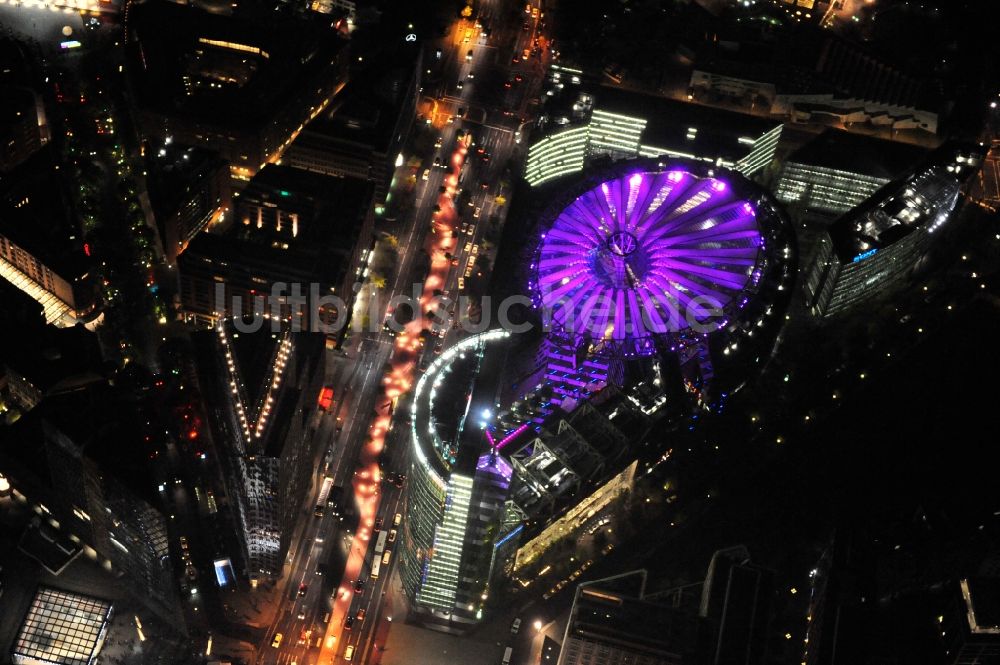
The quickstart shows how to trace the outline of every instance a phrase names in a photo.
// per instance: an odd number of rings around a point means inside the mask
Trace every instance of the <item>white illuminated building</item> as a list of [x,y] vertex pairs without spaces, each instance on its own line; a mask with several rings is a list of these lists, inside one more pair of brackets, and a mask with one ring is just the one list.
[[504,509],[512,473],[511,465],[498,454],[490,454],[482,430],[486,423],[472,421],[486,418],[490,410],[477,403],[477,393],[471,394],[463,415],[464,429],[443,437],[434,418],[436,398],[459,364],[480,368],[491,360],[483,361],[487,347],[500,343],[511,335],[507,330],[493,330],[467,337],[448,349],[430,365],[417,382],[410,409],[410,434],[413,456],[405,497],[407,518],[401,530],[400,558],[403,587],[415,616],[427,624],[447,625],[451,630],[465,631],[481,618],[490,580],[497,562],[496,550],[502,543]]
[[213,430],[222,441],[224,466],[236,509],[240,537],[245,547],[246,566],[251,577],[278,577],[296,519],[296,511],[309,487],[312,438],[305,435],[306,418],[294,416],[310,408],[323,374],[322,335],[289,332],[283,321],[272,330],[273,319],[263,316],[261,330],[244,332],[228,318],[220,321],[212,333],[198,333],[215,337],[206,354],[214,355],[219,366],[214,373],[216,384]]
[[543,135],[529,147],[525,176],[530,185],[536,186],[563,176],[581,171],[589,160],[603,155],[616,160],[640,157],[656,157],[686,158],[736,170],[749,177],[759,172],[773,160],[783,126],[781,122],[612,88],[597,87],[592,90],[579,83],[582,72],[553,66],[550,74],[543,125]]
[[978,171],[982,156],[978,148],[944,145],[927,163],[906,176],[890,183],[832,224],[829,232],[821,241],[814,260],[806,276],[805,286],[814,314],[831,316],[882,296],[908,279],[928,254],[942,226],[949,221],[962,197],[962,185]]

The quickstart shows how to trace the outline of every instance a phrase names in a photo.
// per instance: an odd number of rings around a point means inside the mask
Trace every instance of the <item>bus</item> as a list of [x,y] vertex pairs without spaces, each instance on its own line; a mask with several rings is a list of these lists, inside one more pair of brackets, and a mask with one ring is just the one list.
[[323,481],[316,504],[314,514],[317,517],[322,517],[324,514],[330,492],[333,485],[333,477],[326,476]]
[[509,665],[511,661],[512,653],[512,647],[506,647],[503,657],[502,661],[502,665]]
[[371,571],[371,577],[373,580],[378,578],[380,570],[381,564],[381,559],[376,557],[373,563]]
[[384,530],[378,532],[375,550],[376,557],[384,551],[386,543],[388,532]]

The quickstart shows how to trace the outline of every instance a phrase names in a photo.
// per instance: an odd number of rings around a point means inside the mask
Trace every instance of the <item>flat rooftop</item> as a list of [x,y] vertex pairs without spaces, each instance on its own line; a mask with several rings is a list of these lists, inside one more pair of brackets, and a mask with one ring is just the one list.
[[395,131],[401,114],[408,112],[403,107],[409,98],[407,93],[411,85],[414,74],[412,59],[406,59],[407,65],[400,66],[387,63],[384,69],[374,71],[370,68],[355,74],[328,109],[307,125],[299,140],[304,143],[327,140],[345,141],[372,147],[376,150],[384,152],[393,144]]
[[668,606],[651,603],[613,591],[591,585],[580,588],[571,614],[567,637],[601,643],[622,649],[655,657],[670,654],[694,652],[698,646],[700,622],[698,617]]
[[47,587],[40,587],[34,597],[12,649],[15,659],[32,659],[39,662],[63,665],[90,665],[94,658],[103,638],[112,610],[112,605],[109,601]]
[[88,269],[88,260],[83,250],[82,234],[75,221],[71,218],[63,180],[59,176],[53,147],[49,146],[41,149],[13,170],[0,176],[0,234],[29,253],[60,276],[70,281],[85,274]]
[[961,581],[961,588],[972,631],[978,633],[1000,634],[1000,580],[994,578],[976,577]]
[[139,497],[153,505],[160,504],[155,491],[156,483],[148,464],[149,448],[142,444],[147,431],[136,404],[136,397],[127,388],[111,385],[106,379],[96,379],[86,383],[70,386],[43,399],[41,403],[8,428],[0,428],[0,450],[47,482],[52,482],[53,475],[46,451],[47,429],[54,429],[70,440],[83,456],[93,461],[99,469]]
[[[229,272],[241,272],[253,277],[289,282],[339,284],[344,277],[372,203],[374,190],[372,183],[355,179],[330,177],[281,166],[268,166],[259,173],[240,197],[233,200],[238,217],[228,230],[222,233],[199,233],[179,258],[182,267],[197,257],[205,259]],[[248,217],[241,214],[250,205],[259,203],[281,209],[302,211],[297,234],[293,236],[289,223],[282,232],[270,227],[258,228]],[[262,284],[261,290],[266,291],[271,284]]]
[[755,139],[767,132],[782,125],[781,121],[670,99],[604,86],[594,90],[595,110],[644,118],[647,122],[642,138],[642,145],[683,150],[701,156],[720,156],[734,161],[746,155],[753,147],[746,139]]
[[881,139],[834,129],[828,129],[790,155],[787,160],[789,162],[867,175],[886,180],[896,179],[925,160],[929,153],[926,149],[914,145]]
[[232,127],[258,128],[273,117],[275,111],[318,72],[331,63],[345,44],[326,20],[318,16],[311,20],[274,14],[265,21],[208,12],[193,6],[158,0],[135,4],[130,10],[128,30],[131,41],[129,67],[137,97],[142,105],[170,115],[181,114],[200,121]]

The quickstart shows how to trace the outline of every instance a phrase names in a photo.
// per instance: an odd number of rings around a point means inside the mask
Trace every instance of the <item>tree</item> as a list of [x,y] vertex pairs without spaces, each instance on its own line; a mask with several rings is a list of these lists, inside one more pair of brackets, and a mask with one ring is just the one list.
[[386,286],[386,278],[382,275],[378,273],[371,273],[370,278],[370,282],[376,289],[383,290]]

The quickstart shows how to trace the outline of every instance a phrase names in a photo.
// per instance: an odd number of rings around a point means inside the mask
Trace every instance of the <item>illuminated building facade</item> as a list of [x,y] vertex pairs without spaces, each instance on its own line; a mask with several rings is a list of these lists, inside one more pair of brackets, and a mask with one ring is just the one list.
[[[410,413],[412,464],[406,491],[407,522],[402,527],[400,553],[402,584],[415,614],[425,623],[461,632],[477,624],[489,602],[491,582],[515,569],[514,555],[525,533],[526,516],[543,525],[548,518],[582,498],[590,513],[616,499],[635,474],[628,460],[629,439],[589,400],[623,377],[623,363],[651,363],[655,356],[705,346],[709,334],[740,335],[745,327],[773,315],[771,290],[789,280],[787,224],[764,193],[741,175],[687,160],[640,159],[593,170],[547,200],[538,218],[538,244],[530,258],[528,292],[546,332],[539,344],[528,343],[529,354],[511,351],[508,331],[496,330],[464,338],[431,363],[417,383]],[[509,374],[521,376],[508,387]],[[616,122],[598,114],[598,122]]]
[[[408,518],[402,526],[400,553],[402,583],[414,617],[427,625],[448,631],[466,632],[479,622],[488,598],[489,585],[516,544],[517,522],[507,520],[512,467],[499,453],[505,440],[496,441],[489,433],[495,405],[496,384],[505,359],[504,340],[511,334],[500,329],[464,338],[436,359],[418,381],[411,409],[411,443],[413,450],[410,475],[405,493]],[[455,415],[453,403],[437,396],[448,390],[469,391],[462,402],[462,413]]]
[[10,172],[0,176],[0,276],[42,304],[47,322],[63,327],[92,322],[99,315],[97,286],[89,271],[88,251],[76,222],[71,216],[69,204],[62,195],[62,186],[55,180],[54,156],[48,146]]
[[971,577],[952,582],[948,607],[936,618],[949,664],[956,665],[975,665],[979,663],[987,663],[1000,659],[1000,614],[994,601],[1000,588],[996,578],[986,577]]
[[320,334],[288,332],[286,324],[278,324],[276,333],[267,317],[261,330],[245,331],[248,320],[222,319],[213,331],[195,333],[199,367],[209,414],[215,440],[223,443],[223,463],[230,495],[234,500],[238,534],[244,547],[243,558],[250,579],[279,577],[299,511],[310,485],[314,451],[312,436],[308,433],[315,398],[324,377],[324,340]]
[[948,221],[960,199],[962,185],[977,169],[983,155],[976,149],[946,145],[937,151],[930,161],[911,174],[884,187],[869,199],[833,224],[828,237],[822,239],[816,258],[807,275],[805,285],[814,313],[829,317],[872,299],[906,280],[929,250],[939,229]]
[[778,200],[805,213],[814,212],[826,215],[839,215],[853,209],[891,181],[903,175],[926,157],[926,151],[919,147],[831,129],[791,154],[785,162],[775,193]]
[[591,159],[604,155],[616,160],[640,157],[657,157],[684,158],[733,169],[749,177],[761,171],[773,160],[784,125],[777,121],[609,88],[591,88],[579,82],[581,76],[555,66],[550,70],[549,93],[545,99],[545,111],[541,122],[542,136],[529,147],[525,178],[534,187],[563,176],[581,171]]

